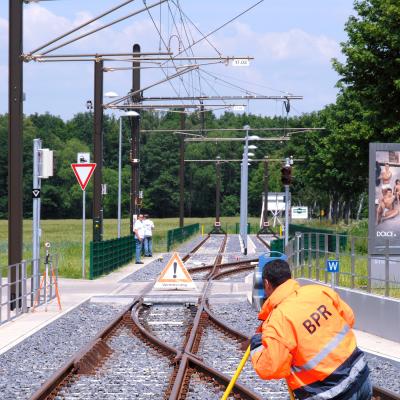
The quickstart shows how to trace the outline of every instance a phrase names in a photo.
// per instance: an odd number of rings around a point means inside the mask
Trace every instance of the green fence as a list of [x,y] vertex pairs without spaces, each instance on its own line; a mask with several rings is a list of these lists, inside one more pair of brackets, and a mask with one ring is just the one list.
[[[289,236],[294,237],[296,232],[303,233],[302,240],[302,246],[312,252],[316,250],[323,251],[333,252],[337,251],[336,241],[338,240],[340,250],[344,250],[347,245],[347,233],[341,233],[326,229],[314,228],[302,225],[289,224]],[[276,239],[271,242],[271,251],[278,251],[284,253],[284,239]]]
[[191,236],[199,233],[200,227],[199,223],[195,223],[197,224],[188,225],[182,228],[178,228],[170,230],[167,231],[167,250],[168,252],[177,244],[181,243],[185,241]]
[[[235,231],[236,234],[238,235],[240,232],[240,223],[238,222],[236,222]],[[250,234],[252,229],[250,222],[248,222],[247,225],[247,233]]]
[[[296,232],[304,233],[304,248],[311,248],[311,250],[316,250],[318,248],[324,252],[327,245],[327,250],[331,252],[336,252],[336,240],[339,239],[339,249],[342,250],[346,248],[347,244],[347,234],[342,232],[335,232],[331,230],[326,229],[314,228],[302,225],[289,224],[289,235],[293,238]],[[320,234],[324,234],[328,235],[327,240],[324,235],[317,235]],[[311,239],[311,247],[309,242]],[[317,245],[318,240],[318,247]]]
[[133,259],[135,250],[134,234],[117,239],[108,240],[97,242],[90,242],[90,279],[94,279],[104,274],[106,274],[127,263]]
[[284,239],[274,239],[276,240],[272,240],[270,244],[271,248],[270,249],[271,253],[273,251],[277,251],[283,253],[285,253],[284,244]]

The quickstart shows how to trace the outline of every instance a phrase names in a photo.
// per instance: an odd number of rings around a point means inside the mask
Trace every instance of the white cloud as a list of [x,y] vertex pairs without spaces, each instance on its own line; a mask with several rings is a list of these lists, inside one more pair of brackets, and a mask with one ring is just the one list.
[[326,63],[330,62],[331,58],[336,57],[340,55],[340,49],[339,45],[335,40],[324,35],[315,35],[308,33],[301,29],[292,29],[282,32],[267,32],[261,33],[253,31],[249,25],[238,22],[231,25],[229,36],[220,34],[214,40],[219,47],[237,54],[247,54],[252,55],[257,54],[258,58],[261,56],[262,58],[276,61],[293,60],[309,61]]

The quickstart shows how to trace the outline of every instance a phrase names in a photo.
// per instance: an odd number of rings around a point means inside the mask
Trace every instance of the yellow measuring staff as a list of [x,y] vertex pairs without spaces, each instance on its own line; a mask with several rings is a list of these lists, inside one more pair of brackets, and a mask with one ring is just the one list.
[[237,368],[235,373],[221,398],[221,400],[226,400],[230,394],[242,370],[246,362],[250,355],[250,347],[249,345],[244,355]]
[[[227,399],[231,392],[242,370],[250,355],[250,347],[249,345],[245,353],[236,370],[235,373],[221,398],[221,400],[227,400]],[[292,391],[288,385],[288,391],[290,396],[290,400],[295,400],[294,395]]]

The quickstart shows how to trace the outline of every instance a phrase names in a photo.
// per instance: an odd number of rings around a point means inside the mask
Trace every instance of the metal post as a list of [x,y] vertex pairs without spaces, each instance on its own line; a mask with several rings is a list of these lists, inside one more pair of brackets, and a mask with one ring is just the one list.
[[354,289],[355,285],[355,238],[353,237],[351,237],[351,286],[350,284],[351,289]]
[[85,261],[86,231],[86,192],[87,191],[83,190],[82,207],[82,279],[85,279],[86,275]]
[[269,187],[268,189],[269,179],[268,157],[266,155],[264,163],[264,204],[263,225],[263,229],[268,223],[268,193]]
[[316,280],[319,281],[320,279],[320,261],[319,263],[320,255],[319,253],[320,249],[319,242],[320,238],[319,233],[316,233]]
[[[130,198],[130,233],[133,234],[134,216],[138,214],[139,176],[139,156],[140,134],[140,117],[133,117],[131,120],[131,149],[130,153],[131,173]],[[134,92],[140,90],[140,62],[135,61],[131,64],[133,68],[132,73],[132,91]],[[137,93],[130,99],[134,103],[139,103],[141,100],[141,93]],[[140,53],[140,44],[134,44],[132,53]],[[132,109],[137,112],[140,113],[140,109]],[[141,56],[138,54],[133,56],[136,58]]]
[[289,237],[289,218],[290,210],[289,191],[289,185],[285,185],[285,246],[287,245]]
[[49,251],[47,246],[46,248],[45,267],[44,287],[44,297],[45,311],[47,311],[48,298],[47,293],[47,283],[49,271],[48,265],[49,263]]
[[[335,236],[336,251],[335,249],[335,259],[339,261],[340,253],[340,237],[337,233]],[[339,275],[340,271],[339,271],[334,274],[335,275],[335,279],[336,285],[339,285]]]
[[300,237],[301,233],[297,232],[296,232],[295,236],[296,240],[296,268],[298,268],[300,264]]
[[385,296],[388,297],[389,295],[390,290],[389,289],[389,277],[390,273],[389,272],[390,266],[390,262],[389,239],[386,239],[385,252],[385,282],[384,280],[385,288]]
[[203,102],[204,101],[200,100],[200,119],[201,135],[204,136],[205,123],[205,119],[204,108]]
[[220,202],[221,182],[221,165],[219,160],[220,158],[218,155],[216,163],[216,226],[219,231],[220,223]]
[[242,128],[246,130],[245,144],[242,161],[242,166],[241,189],[241,197],[240,218],[241,222],[240,227],[240,232],[243,244],[243,251],[244,255],[247,255],[247,240],[248,208],[247,204],[248,198],[248,145],[249,131],[250,127],[247,125]]
[[[312,234],[310,231],[308,234],[308,278],[312,279]],[[286,234],[285,236],[285,241],[286,239]]]
[[[184,168],[185,146],[184,137],[182,133],[180,136],[180,163],[179,176],[180,198],[180,205],[179,210],[180,208],[179,219],[179,227],[182,228],[184,227]],[[185,109],[182,109],[180,116],[180,129],[183,131],[185,128],[185,124],[186,116],[184,112]]]
[[27,267],[26,262],[24,259],[22,262],[22,274],[21,278],[22,282],[22,312],[25,313],[27,312]]
[[103,60],[95,61],[94,84],[94,161],[96,164],[96,168],[94,172],[93,212],[93,241],[102,241],[103,235],[103,217],[102,194],[102,176],[103,154],[103,107],[102,103],[103,99]]
[[121,236],[121,189],[122,181],[121,183],[122,177],[122,122],[123,118],[124,117],[120,116],[119,133],[119,138],[118,159],[118,201],[117,208],[118,206],[117,217],[117,237],[120,238]]
[[[32,246],[33,270],[32,269],[33,281],[33,289],[34,293],[39,287],[40,283],[39,258],[40,260],[40,239],[41,235],[40,224],[40,211],[41,201],[40,197],[33,197],[33,212],[32,229],[33,227]],[[42,143],[41,139],[33,139],[33,189],[41,190],[40,167],[40,151],[39,151],[42,147]]]
[[[329,257],[329,236],[328,234],[324,234],[324,265],[326,266],[327,261]],[[326,269],[325,270],[325,283],[329,282],[328,281],[328,273]]]
[[[23,160],[23,73],[23,62],[21,56],[23,53],[23,0],[9,0],[9,98],[8,147],[8,265],[18,264],[22,258],[23,232],[23,182],[22,178]],[[14,269],[11,273],[9,282],[10,286],[9,292],[10,308],[13,309],[17,306],[15,301],[17,289],[16,284],[16,270]]]

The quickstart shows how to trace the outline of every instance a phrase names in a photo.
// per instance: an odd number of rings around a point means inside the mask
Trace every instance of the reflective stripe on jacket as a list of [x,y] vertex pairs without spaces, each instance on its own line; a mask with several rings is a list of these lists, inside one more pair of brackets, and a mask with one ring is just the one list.
[[307,285],[302,287],[294,280],[290,279],[278,287],[265,302],[259,315],[259,319],[263,320],[262,329],[262,345],[252,351],[252,364],[262,379],[276,379],[285,378],[298,399],[310,398],[314,400],[341,399],[343,395],[355,391],[361,386],[369,372],[362,353],[356,346],[355,336],[351,329],[354,323],[354,315],[350,307],[332,289],[318,285]]

